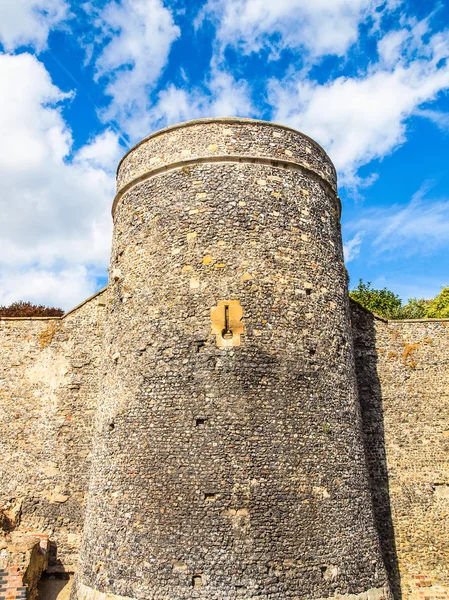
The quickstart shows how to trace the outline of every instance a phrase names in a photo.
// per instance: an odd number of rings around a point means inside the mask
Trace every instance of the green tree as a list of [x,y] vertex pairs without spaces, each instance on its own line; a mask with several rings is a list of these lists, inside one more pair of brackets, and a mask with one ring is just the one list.
[[409,298],[407,304],[402,307],[401,311],[401,316],[395,318],[406,319],[419,319],[426,318],[426,313],[428,306],[428,301],[424,300],[425,299]]
[[438,296],[429,302],[427,306],[425,317],[428,318],[449,318],[449,287],[445,287]]
[[395,294],[386,288],[380,289],[376,289],[371,286],[371,282],[364,283],[360,278],[358,286],[349,292],[350,297],[365,308],[379,315],[389,319],[396,319],[401,318],[402,308],[402,302],[399,296]]

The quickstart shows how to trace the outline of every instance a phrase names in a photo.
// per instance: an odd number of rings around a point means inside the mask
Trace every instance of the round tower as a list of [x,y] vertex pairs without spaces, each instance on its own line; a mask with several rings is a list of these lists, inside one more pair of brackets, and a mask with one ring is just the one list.
[[376,600],[389,596],[372,513],[361,432],[349,319],[346,274],[343,259],[335,169],[327,155],[313,140],[290,128],[250,119],[202,119],[167,128],[148,137],[126,154],[118,169],[118,192],[113,206],[114,228],[110,275],[103,388],[98,410],[93,466],[80,567],[76,585],[78,600],[123,597],[141,600],[274,600],[343,597]]

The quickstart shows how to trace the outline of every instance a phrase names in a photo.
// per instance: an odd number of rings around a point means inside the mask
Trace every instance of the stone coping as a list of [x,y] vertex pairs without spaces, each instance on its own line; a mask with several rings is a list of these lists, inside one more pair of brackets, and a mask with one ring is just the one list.
[[274,122],[250,118],[238,117],[210,117],[190,120],[165,127],[145,137],[128,150],[119,162],[115,173],[118,174],[122,163],[126,158],[130,154],[141,145],[149,140],[174,130],[187,127],[194,126],[198,124],[221,123],[242,123],[264,125],[290,131],[300,135],[306,139],[326,156],[335,171],[333,163],[326,151],[315,140],[298,130],[288,126]]
[[120,188],[116,194],[112,206],[111,213],[114,218],[116,208],[122,197],[133,187],[138,184],[151,178],[167,172],[189,166],[214,163],[259,164],[278,167],[291,170],[295,170],[306,173],[312,178],[319,181],[330,195],[335,199],[337,211],[340,219],[342,206],[340,199],[328,181],[314,170],[300,163],[283,159],[269,158],[256,156],[234,155],[226,155],[216,156],[214,155],[182,160],[167,164],[144,173],[134,178]]
[[367,309],[356,301],[350,298],[350,302],[354,302],[358,308],[371,315],[377,320],[381,321],[387,324],[396,324],[419,323],[436,323],[449,322],[449,318],[438,318],[416,319],[400,319],[396,320],[392,319],[388,319],[377,314]]
[[62,319],[71,314],[77,310],[96,297],[100,295],[106,291],[107,290],[107,286],[106,286],[101,289],[93,294],[70,310],[60,317]]
[[0,321],[51,321],[55,320],[57,321],[62,319],[65,315],[61,315],[63,316],[55,316],[33,317],[1,317],[0,315]]
[[[65,313],[61,316],[35,317],[0,317],[0,321],[55,321],[62,320],[83,306],[87,303],[107,290],[107,285]],[[375,319],[383,322],[389,324],[425,323],[436,323],[449,322],[449,318],[439,318],[417,319],[391,320],[380,316],[375,313],[370,311],[352,299],[360,308],[369,314],[373,315]]]
[[426,319],[414,319],[392,320],[385,320],[389,323],[399,324],[414,323],[428,323],[437,322],[435,323],[444,322],[449,322],[449,318],[428,318]]

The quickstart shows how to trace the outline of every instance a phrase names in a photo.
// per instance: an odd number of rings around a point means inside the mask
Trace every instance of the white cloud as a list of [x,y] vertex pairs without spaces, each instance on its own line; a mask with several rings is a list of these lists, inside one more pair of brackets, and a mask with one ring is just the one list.
[[157,103],[152,111],[148,115],[148,126],[153,128],[201,117],[236,116],[246,116],[255,112],[250,99],[250,91],[247,82],[242,80],[236,81],[229,73],[213,68],[210,79],[206,90],[192,87],[189,91],[174,86],[170,86],[159,94]]
[[404,257],[416,254],[422,256],[440,250],[449,249],[449,200],[433,200],[425,197],[431,185],[427,181],[412,198],[407,205],[397,205],[376,208],[364,211],[364,216],[345,224],[345,229],[348,233],[352,231],[363,231],[366,242],[370,244],[372,252],[378,255],[383,255],[387,258],[400,256]]
[[86,168],[94,167],[96,169],[102,169],[109,172],[113,172],[124,152],[118,143],[117,134],[110,130],[106,130],[95,138],[88,144],[82,147],[77,153],[74,158],[75,163],[82,165]]
[[[410,61],[416,58],[425,56],[429,59],[433,53],[438,53],[437,47],[439,44],[440,34],[434,36],[433,43],[427,45],[423,43],[423,39],[431,30],[431,21],[437,11],[434,11],[425,18],[419,21],[415,18],[402,14],[398,22],[399,27],[381,35],[381,30],[377,31],[380,36],[377,47],[380,63],[385,67],[394,67],[398,62],[406,60]],[[447,49],[447,44],[445,40],[444,43]]]
[[8,272],[3,271],[0,275],[0,305],[7,306],[14,302],[24,300],[37,304],[61,308],[69,310],[81,301],[94,293],[97,288],[95,274],[91,272],[85,267],[81,265],[56,271],[40,269]]
[[[64,309],[83,299],[84,290],[92,291],[92,271],[104,270],[108,264],[111,230],[110,212],[115,186],[114,176],[109,170],[118,155],[118,141],[111,132],[104,132],[71,158],[72,136],[61,114],[60,105],[69,98],[53,85],[45,68],[33,55],[23,54],[15,56],[0,54],[0,79],[11,84],[0,89],[0,127],[4,141],[0,148],[0,237],[3,243],[0,258],[3,291],[11,297],[14,281],[19,285],[18,290],[27,289],[18,284],[29,277],[30,284],[28,296],[39,294],[46,288],[36,284],[36,273],[58,280],[66,287]],[[85,280],[67,286],[67,273],[81,273]]]
[[355,259],[359,255],[364,234],[364,232],[357,232],[351,239],[344,243],[343,247],[345,262],[348,263]]
[[250,100],[250,89],[245,79],[236,80],[225,67],[221,67],[213,60],[207,77],[202,85],[189,85],[185,71],[180,66],[180,74],[186,85],[182,88],[175,85],[169,85],[154,96],[160,76],[168,62],[171,46],[180,34],[179,28],[175,25],[172,12],[159,0],[123,0],[119,2],[111,1],[100,11],[94,15],[95,29],[101,33],[94,41],[93,55],[95,56],[95,46],[104,45],[95,60],[98,79],[106,84],[105,90],[111,97],[111,103],[100,115],[105,122],[115,120],[133,141],[139,140],[150,131],[179,121],[206,116],[226,116],[247,115],[254,110]]
[[[449,66],[445,58],[449,57],[449,32],[433,35],[425,44],[421,39],[420,58],[409,62],[406,57],[408,52],[402,51],[403,58],[397,60],[393,67],[388,68],[381,62],[372,66],[366,74],[354,77],[340,77],[322,85],[300,77],[271,82],[270,102],[274,107],[274,119],[300,129],[321,143],[329,153],[339,171],[343,184],[355,186],[361,183],[356,174],[359,167],[375,159],[384,157],[406,141],[407,121],[424,103],[434,101],[440,92],[449,88]],[[385,60],[390,63],[395,55],[396,40],[388,50],[383,50]],[[416,46],[416,36],[409,34],[409,43]],[[405,43],[401,37],[401,44]]]
[[386,66],[394,66],[400,59],[405,46],[410,37],[409,31],[405,29],[398,29],[390,32],[380,39],[378,45],[378,51],[381,62]]
[[50,29],[60,24],[69,17],[69,4],[64,0],[0,0],[0,42],[4,47],[5,51],[10,52],[21,46],[29,45],[34,47],[37,51],[43,50],[46,46]]
[[400,0],[323,0],[315,0],[309,3],[302,0],[278,0],[271,2],[264,0],[209,0],[197,17],[196,25],[200,26],[205,20],[212,20],[217,30],[217,39],[222,49],[227,46],[232,46],[247,54],[265,49],[269,50],[272,58],[276,58],[284,48],[305,49],[313,58],[329,54],[344,55],[350,45],[357,41],[359,25],[370,17],[379,19],[378,8],[392,8],[400,4]]
[[444,132],[449,132],[449,113],[431,109],[417,109],[414,114],[421,117],[428,119],[434,123],[439,128]]
[[175,25],[171,11],[163,5],[162,0],[122,0],[121,4],[111,0],[97,15],[96,24],[101,34],[95,43],[107,41],[95,62],[98,76],[107,82],[106,93],[112,97],[111,103],[102,116],[106,120],[114,119],[134,138],[142,137],[142,126],[136,130],[135,123],[145,117],[151,105],[149,97],[167,63],[172,43],[177,39],[180,33],[179,28]]

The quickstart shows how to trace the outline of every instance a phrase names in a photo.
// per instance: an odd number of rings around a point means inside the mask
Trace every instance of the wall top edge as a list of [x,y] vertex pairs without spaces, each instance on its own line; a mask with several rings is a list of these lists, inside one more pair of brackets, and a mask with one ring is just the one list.
[[368,309],[362,305],[357,301],[353,299],[349,296],[349,303],[355,304],[359,310],[360,309],[363,312],[371,316],[375,319],[385,323],[389,323],[388,319],[384,318]]
[[449,322],[449,318],[427,318],[423,319],[414,319],[392,320],[386,321],[390,324],[416,323],[434,323]]
[[[0,321],[55,321],[62,320],[67,316],[71,314],[83,306],[96,297],[107,291],[107,285],[105,287],[96,292],[74,307],[61,316],[31,317],[0,317]],[[358,303],[357,304],[358,306],[378,320],[388,324],[426,323],[438,323],[449,322],[449,318],[438,318],[416,319],[407,319],[397,320],[387,319],[376,314],[365,308]]]
[[449,322],[449,318],[436,318],[414,319],[398,319],[396,320],[392,319],[388,319],[377,314],[368,309],[363,306],[357,301],[350,298],[350,302],[356,304],[359,309],[368,314],[372,316],[377,320],[381,321],[387,324],[395,324],[418,323],[436,323]]
[[63,319],[77,310],[83,306],[96,297],[100,295],[106,291],[107,290],[107,286],[106,286],[96,292],[74,307],[68,311],[63,315],[59,318]]
[[168,126],[156,131],[142,139],[128,150],[118,163],[116,174],[117,175],[124,160],[135,150],[140,146],[149,140],[164,134],[178,129],[185,128],[199,124],[220,123],[226,124],[227,123],[264,125],[285,130],[298,134],[306,139],[325,155],[334,169],[335,170],[333,163],[329,156],[322,146],[312,138],[298,130],[288,126],[274,122],[250,118],[238,117],[215,117],[213,118],[203,118],[190,120]]
[[61,315],[63,316],[54,316],[32,317],[4,317],[0,316],[0,321],[43,321],[62,320],[65,315]]
[[103,293],[107,290],[107,285],[105,287],[96,292],[74,307],[62,315],[60,316],[54,316],[32,317],[0,317],[0,322],[3,321],[58,321],[62,320],[95,298]]

